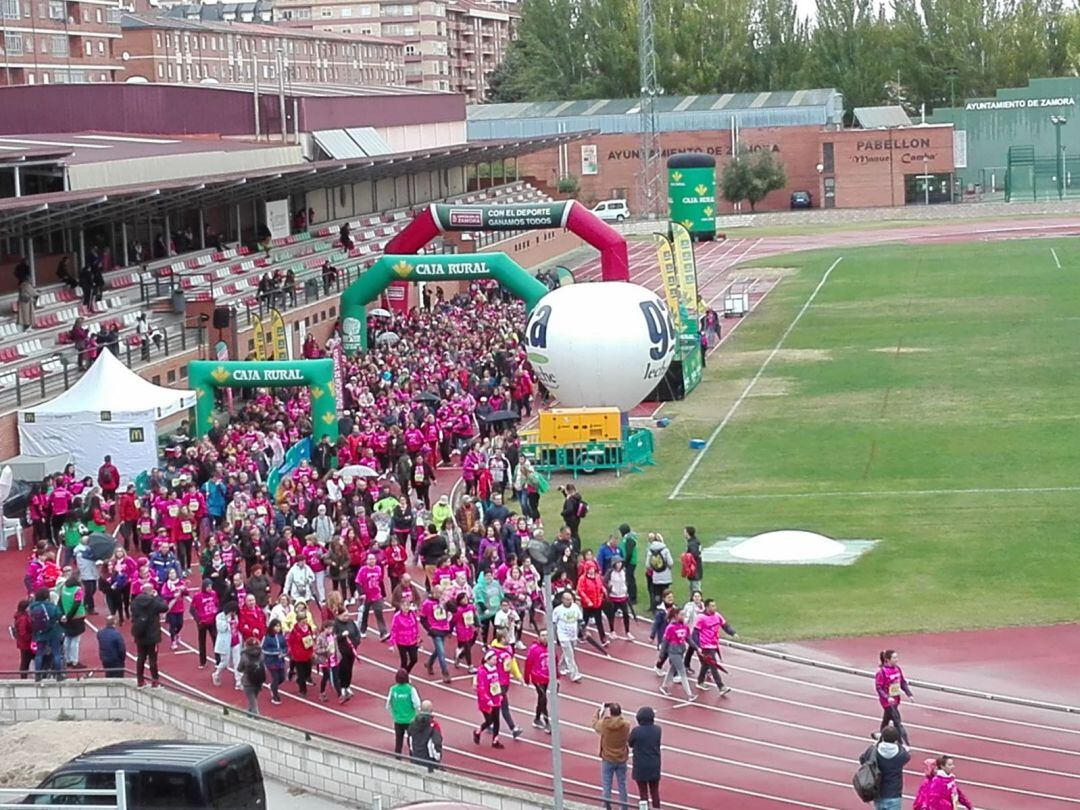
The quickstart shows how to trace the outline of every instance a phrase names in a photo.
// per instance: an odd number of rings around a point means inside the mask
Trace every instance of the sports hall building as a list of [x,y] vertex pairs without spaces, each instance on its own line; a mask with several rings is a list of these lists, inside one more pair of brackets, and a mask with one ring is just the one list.
[[[768,195],[757,210],[788,209],[792,192],[811,191],[814,206],[839,208],[897,206],[949,201],[954,169],[953,129],[951,123],[914,124],[900,108],[857,108],[855,128],[843,128],[843,97],[834,89],[807,90],[659,98],[657,119],[662,158],[682,152],[700,151],[715,156],[719,170],[738,149],[771,151],[787,172],[787,187]],[[636,180],[641,167],[640,153],[642,120],[637,99],[614,99],[469,106],[467,116],[469,141],[520,139],[580,133],[580,141],[523,156],[519,173],[541,188],[554,189],[560,177],[577,177],[583,202],[626,197],[632,212],[642,210]],[[730,213],[731,204],[720,202],[717,213]]]

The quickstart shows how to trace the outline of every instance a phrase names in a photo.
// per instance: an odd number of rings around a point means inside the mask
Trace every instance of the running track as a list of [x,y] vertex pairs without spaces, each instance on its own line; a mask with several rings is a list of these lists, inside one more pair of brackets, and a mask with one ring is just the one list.
[[[613,640],[606,657],[585,646],[578,655],[585,678],[580,684],[563,684],[561,701],[566,789],[598,797],[597,740],[588,723],[599,702],[616,700],[631,714],[641,705],[652,705],[665,732],[663,806],[677,810],[804,808],[827,810],[864,807],[849,787],[855,759],[869,744],[866,734],[876,727],[879,711],[870,680],[862,674],[814,667],[729,647],[724,654],[733,692],[721,699],[712,689],[692,704],[658,694],[654,650],[645,639],[647,625],[634,627],[638,641]],[[915,687],[918,702],[905,705],[904,717],[915,747],[906,786],[909,799],[918,783],[920,760],[946,751],[958,757],[964,788],[980,810],[1061,810],[1080,807],[1080,711],[1067,712]],[[550,791],[550,738],[531,727],[532,691],[519,685],[510,692],[516,720],[526,733],[503,752],[473,746],[470,734],[479,719],[469,676],[459,669],[451,685],[427,678],[418,666],[413,677],[422,697],[433,700],[446,736],[447,764],[517,781],[522,788]],[[344,707],[300,698],[289,684],[283,706],[262,705],[265,716],[300,728],[373,747],[390,748],[393,736],[382,704],[396,666],[396,654],[370,633],[362,645],[353,683],[360,693]],[[756,305],[774,282],[766,276],[737,276],[731,269],[740,261],[800,249],[905,240],[950,240],[1047,235],[1044,230],[1006,231],[996,227],[957,224],[877,233],[835,234],[816,238],[738,239],[699,246],[699,284],[706,301],[717,296],[738,277],[754,284]],[[165,681],[240,707],[244,699],[229,686],[212,687],[208,670],[198,671],[192,648],[193,629],[189,618],[182,634],[184,649],[175,655],[163,644],[161,659]],[[10,606],[21,594],[25,553],[11,551],[0,556],[0,591]],[[658,288],[650,244],[631,243],[632,280]],[[1003,648],[982,648],[983,659],[968,658],[967,665],[991,667]],[[96,662],[93,635],[85,635],[83,661]],[[595,270],[590,262],[575,271],[579,280],[587,280]],[[12,642],[4,637],[6,661],[16,658]],[[871,658],[878,640],[870,640],[863,658]],[[909,677],[920,675],[909,663]]]

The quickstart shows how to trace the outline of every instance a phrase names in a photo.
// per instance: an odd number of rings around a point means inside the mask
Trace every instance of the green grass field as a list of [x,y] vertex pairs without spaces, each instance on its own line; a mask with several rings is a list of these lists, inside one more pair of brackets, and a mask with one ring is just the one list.
[[[1080,483],[1074,472],[1080,452],[1080,244],[1072,239],[923,246],[894,245],[845,251],[840,263],[674,501],[668,497],[694,457],[687,440],[708,437],[749,384],[837,256],[835,251],[801,253],[759,264],[792,268],[761,306],[710,361],[703,382],[688,401],[664,406],[673,424],[658,433],[657,467],[619,480],[583,480],[580,485],[592,508],[583,538],[594,546],[624,520],[640,533],[659,529],[677,554],[683,550],[681,527],[693,523],[704,542],[782,528],[810,529],[838,538],[879,539],[879,546],[850,567],[707,564],[704,585],[744,636],[758,641],[838,635],[972,628],[1077,620],[1080,616]],[[556,511],[558,495],[548,495],[544,510]],[[1019,491],[1067,487],[1065,491]]]

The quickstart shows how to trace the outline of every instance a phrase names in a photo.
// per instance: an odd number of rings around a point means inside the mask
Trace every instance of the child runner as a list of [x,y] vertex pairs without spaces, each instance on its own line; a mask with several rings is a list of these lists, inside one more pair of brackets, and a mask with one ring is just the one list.
[[295,622],[287,637],[288,656],[296,672],[299,695],[307,696],[307,688],[311,680],[311,675],[316,633],[309,620],[306,605],[302,602],[298,602],[295,609]]
[[706,677],[711,674],[716,684],[721,697],[731,691],[723,682],[720,672],[719,632],[721,628],[727,635],[737,639],[738,635],[734,629],[716,609],[715,600],[705,599],[703,613],[697,617],[694,633],[697,637],[697,644],[701,666],[697,681],[698,689],[708,689],[712,686],[706,682]]
[[659,691],[666,696],[670,695],[667,686],[677,676],[681,681],[688,701],[695,700],[697,696],[691,691],[690,683],[687,677],[683,660],[686,648],[689,643],[689,629],[685,621],[685,614],[680,610],[667,626],[664,632],[664,641],[662,649],[662,657],[666,657],[669,667],[659,687]]
[[287,650],[280,620],[275,618],[270,620],[267,629],[267,634],[262,643],[265,664],[269,677],[271,696],[270,702],[275,705],[281,705],[281,700],[279,690],[280,685],[284,682],[286,667],[285,663]]
[[394,751],[396,756],[400,759],[406,732],[420,708],[421,703],[417,690],[409,683],[409,673],[404,669],[398,669],[395,678],[395,683],[388,692],[386,702],[386,708],[391,715],[394,727],[395,739]]
[[326,689],[328,682],[341,698],[342,696],[341,687],[337,680],[336,675],[339,662],[339,655],[337,641],[334,631],[334,625],[332,620],[326,620],[323,624],[315,642],[315,652],[313,662],[322,675],[319,691],[319,700],[323,703],[327,702]]
[[477,672],[475,684],[478,706],[483,718],[483,723],[478,729],[473,731],[473,743],[479,746],[483,732],[490,729],[492,734],[492,748],[503,750],[504,746],[498,738],[500,726],[500,709],[503,700],[496,654],[492,649],[484,653],[482,662]]
[[909,699],[915,700],[898,662],[898,653],[894,650],[884,650],[879,655],[880,667],[875,678],[875,686],[878,698],[883,710],[883,714],[879,731],[870,735],[875,739],[879,739],[881,732],[891,723],[898,729],[905,747],[910,747],[908,736],[902,722],[900,713],[901,693],[906,694]]
[[547,638],[546,634],[541,634],[530,646],[527,652],[523,676],[524,683],[533,685],[537,695],[533,726],[550,734],[551,730],[550,719],[548,712],[547,692],[550,681]]
[[180,578],[176,568],[170,568],[166,579],[161,588],[160,595],[169,605],[169,609],[166,614],[171,650],[175,653],[179,647],[179,636],[183,626],[184,618],[185,600],[188,590],[186,581]]
[[407,673],[411,673],[411,669],[416,665],[418,658],[418,649],[420,629],[420,623],[416,614],[416,605],[411,602],[404,602],[395,614],[392,621],[389,636],[389,645],[397,647],[401,666]]

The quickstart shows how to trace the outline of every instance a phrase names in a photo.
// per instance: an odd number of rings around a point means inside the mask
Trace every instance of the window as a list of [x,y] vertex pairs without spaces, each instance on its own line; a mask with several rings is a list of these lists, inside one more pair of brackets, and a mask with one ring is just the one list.
[[19,19],[19,0],[2,0],[2,16],[6,19]]
[[321,8],[320,11],[320,16],[323,18],[327,18],[332,17],[332,9],[326,8]]
[[33,45],[33,38],[29,35],[25,35],[23,43],[24,49],[27,54],[32,54],[34,50]]
[[[52,35],[49,45],[49,50],[52,54],[65,57],[69,55],[69,41],[67,35]],[[42,46],[44,51],[44,42]]]
[[108,8],[106,11],[106,20],[111,25],[121,25],[122,11],[118,8]]
[[93,43],[88,39],[85,44],[85,52],[86,56],[91,56],[93,48]]
[[96,10],[96,23],[101,24],[103,20],[103,19],[100,7]]
[[23,53],[23,42],[22,35],[18,33],[4,32],[5,53],[9,56],[21,56]]
[[345,6],[341,10],[341,17],[353,17],[353,11],[352,7]]
[[834,144],[831,142],[826,142],[822,144],[822,158],[823,172],[830,173],[834,171]]
[[164,66],[158,63],[157,68],[157,74],[158,78],[164,78]]
[[363,5],[359,7],[359,12],[361,17],[368,17],[372,16],[372,7],[368,5]]
[[99,40],[98,45],[98,54],[103,56],[104,52],[104,42]]

